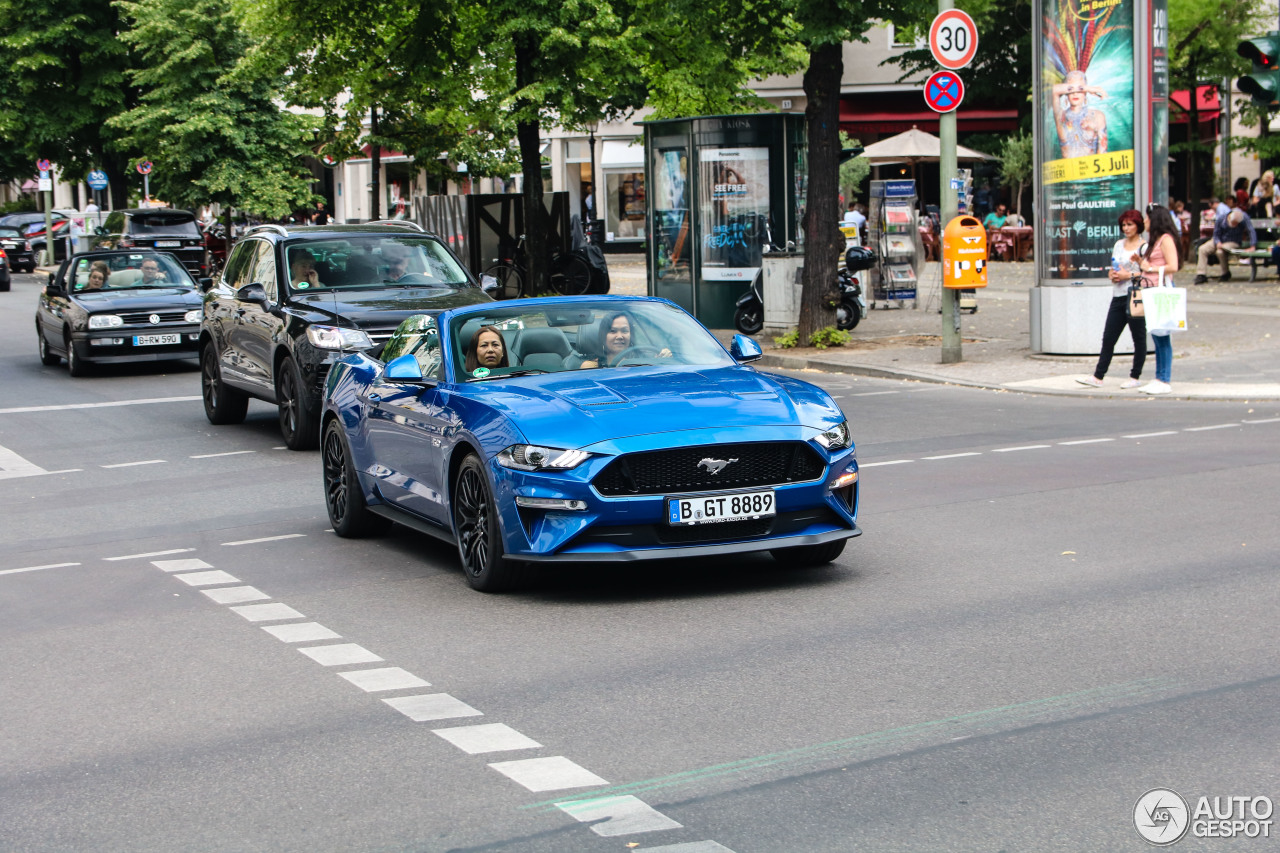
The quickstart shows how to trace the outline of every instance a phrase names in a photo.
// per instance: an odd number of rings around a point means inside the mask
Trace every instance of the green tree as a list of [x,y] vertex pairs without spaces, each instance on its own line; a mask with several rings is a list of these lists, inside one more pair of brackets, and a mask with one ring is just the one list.
[[1028,133],[1020,133],[1016,136],[1010,136],[1005,139],[1000,152],[1000,176],[1005,185],[1012,189],[1016,213],[1021,217],[1021,205],[1024,192],[1034,176],[1034,137]]
[[311,202],[312,176],[302,157],[311,154],[318,120],[282,110],[273,100],[280,89],[280,80],[258,74],[234,73],[252,45],[233,14],[229,0],[118,0],[116,4],[130,27],[121,37],[137,55],[137,67],[128,75],[141,92],[137,106],[107,120],[130,148],[144,152],[155,164],[151,182],[157,195],[177,205],[191,208],[210,202],[277,219]]
[[33,165],[38,156],[53,160],[65,175],[75,180],[94,168],[102,168],[110,178],[114,206],[125,205],[130,162],[137,153],[122,143],[117,132],[106,121],[136,103],[136,91],[127,75],[132,63],[127,45],[119,39],[123,28],[116,6],[102,0],[66,0],[57,4],[32,4],[0,0],[0,79],[5,95],[0,101],[0,140]]

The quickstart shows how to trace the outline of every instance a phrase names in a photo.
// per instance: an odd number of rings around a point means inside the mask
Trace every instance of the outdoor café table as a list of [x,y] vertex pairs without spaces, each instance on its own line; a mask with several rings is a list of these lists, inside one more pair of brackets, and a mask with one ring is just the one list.
[[1012,243],[1011,260],[1020,261],[1024,260],[1026,255],[1032,250],[1034,229],[1030,226],[1006,226],[999,229],[1000,233],[1008,238]]

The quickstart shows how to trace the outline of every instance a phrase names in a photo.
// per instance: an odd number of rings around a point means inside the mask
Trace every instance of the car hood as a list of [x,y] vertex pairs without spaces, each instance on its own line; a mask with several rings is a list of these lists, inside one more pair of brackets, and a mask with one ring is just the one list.
[[466,386],[469,393],[511,419],[530,442],[562,446],[569,440],[575,447],[586,447],[597,442],[640,435],[707,428],[793,425],[826,428],[842,421],[844,415],[824,391],[807,383],[760,373],[751,368],[736,365],[716,368],[630,369],[556,373]]
[[295,309],[307,314],[312,322],[333,322],[338,319],[362,328],[381,328],[398,325],[406,317],[419,313],[433,313],[494,300],[477,287],[398,286],[398,287],[347,290],[339,289],[325,289],[292,293],[291,301]]
[[78,292],[71,296],[92,314],[113,311],[134,311],[165,307],[182,306],[190,308],[197,308],[201,306],[202,300],[200,293],[194,289],[171,287],[122,291]]

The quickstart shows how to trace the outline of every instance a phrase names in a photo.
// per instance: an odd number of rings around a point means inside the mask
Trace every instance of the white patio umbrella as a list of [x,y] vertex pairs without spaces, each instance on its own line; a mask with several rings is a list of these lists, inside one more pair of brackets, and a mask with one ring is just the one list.
[[[940,160],[940,139],[913,126],[912,129],[866,146],[861,156],[869,163],[875,165],[902,163],[934,162]],[[994,160],[998,158],[957,144],[956,149],[957,159],[961,161],[984,160]]]

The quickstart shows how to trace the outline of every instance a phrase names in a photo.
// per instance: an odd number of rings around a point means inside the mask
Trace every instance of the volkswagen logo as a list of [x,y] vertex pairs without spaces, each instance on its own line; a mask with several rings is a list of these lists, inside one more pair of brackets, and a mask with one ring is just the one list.
[[736,458],[725,460],[710,458],[703,458],[696,467],[704,469],[712,476],[716,476],[729,465],[739,460]]
[[161,320],[160,315],[153,313],[148,318],[149,322],[153,325],[158,325]]

